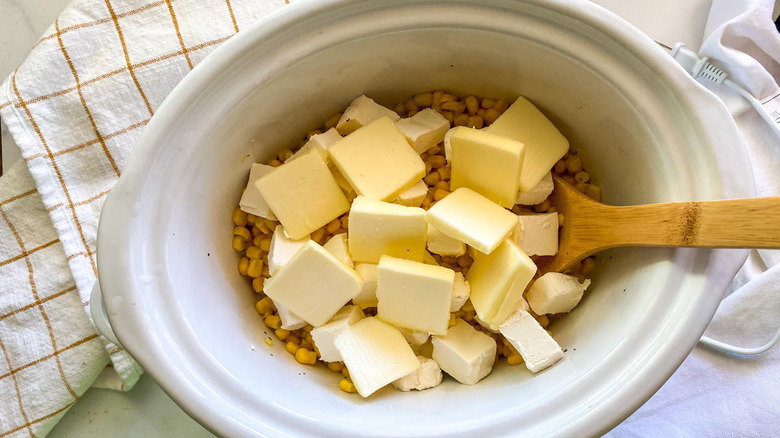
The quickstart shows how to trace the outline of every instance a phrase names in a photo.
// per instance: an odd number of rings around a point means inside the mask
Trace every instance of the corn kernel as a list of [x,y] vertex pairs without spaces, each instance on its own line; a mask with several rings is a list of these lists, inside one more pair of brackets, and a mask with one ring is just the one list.
[[460,107],[460,103],[456,101],[452,100],[447,100],[449,101],[444,101],[440,104],[440,108],[445,111],[457,112],[457,111]]
[[327,119],[325,123],[325,127],[329,129],[335,127],[338,123],[342,115],[342,113],[336,113]]
[[249,259],[245,257],[243,257],[239,260],[238,269],[240,274],[244,276],[246,276],[248,271]]
[[322,131],[318,129],[316,129],[307,133],[306,137],[307,139],[311,139],[314,135],[317,135],[322,133]]
[[247,241],[241,237],[239,236],[234,236],[233,240],[232,241],[232,246],[234,250],[239,252],[243,252],[246,248]]
[[564,174],[565,175],[561,175],[561,178],[565,181],[571,185],[574,185],[576,182],[573,176]]
[[252,259],[248,265],[247,271],[247,275],[252,278],[258,278],[262,276],[263,268],[263,264],[262,260],[258,259]]
[[247,214],[239,208],[235,208],[232,214],[232,219],[235,225],[238,226],[245,226],[247,223]]
[[325,234],[325,230],[324,228],[320,228],[316,230],[311,234],[311,239],[317,243],[321,243],[320,241],[324,238]]
[[471,266],[473,262],[473,259],[468,254],[464,254],[464,255],[458,257],[457,260],[457,264],[462,268],[466,268]]
[[413,98],[414,103],[419,107],[430,107],[433,103],[433,93],[429,92],[415,95]]
[[272,340],[269,336],[269,338],[266,338],[264,341],[267,346],[272,346]]
[[281,327],[281,320],[279,316],[277,315],[272,314],[265,317],[264,320],[265,325],[275,330]]
[[547,327],[548,324],[549,326],[549,318],[546,316],[548,315],[542,315],[537,318],[536,318],[538,323],[543,327]]
[[288,160],[293,154],[292,150],[286,149],[281,150],[278,155],[278,160],[282,162],[284,162]]
[[296,361],[302,364],[310,365],[314,365],[316,362],[316,355],[311,351],[305,348],[301,347],[296,351],[295,356]]
[[430,208],[432,205],[433,201],[431,197],[426,196],[426,198],[424,198],[421,204],[421,207],[426,210]]
[[257,220],[257,216],[249,213],[247,213],[247,222],[249,225],[253,225],[256,221]]
[[404,108],[405,108],[407,112],[416,111],[419,109],[415,103],[413,99],[411,99],[404,102]]
[[478,115],[471,115],[473,116],[469,116],[467,122],[466,126],[473,128],[478,129],[482,128],[484,125],[484,118]]
[[402,103],[398,103],[393,107],[393,111],[399,116],[403,118],[406,114],[406,110],[404,104]]
[[451,168],[449,167],[442,167],[436,170],[440,177],[440,180],[444,180],[446,181],[450,180],[451,174]]
[[500,113],[503,113],[507,109],[509,105],[507,101],[503,99],[500,99],[496,101],[494,106],[493,107],[494,109]]
[[275,159],[275,160],[270,161],[269,164],[272,167],[278,167],[283,163],[280,161]]
[[331,371],[341,373],[342,369],[344,368],[344,364],[341,362],[330,362],[326,364],[328,365],[327,366]]
[[256,246],[251,246],[246,249],[246,257],[250,259],[260,259],[262,255],[262,252],[260,248]]
[[425,152],[428,156],[437,155],[439,155],[443,150],[441,147],[437,146],[433,146]]
[[434,201],[438,201],[444,198],[448,195],[450,194],[450,192],[446,190],[441,189],[437,189],[434,191],[434,195],[433,197]]
[[337,232],[341,227],[341,221],[338,219],[334,219],[334,220],[327,224],[327,232],[331,234],[333,234]]
[[434,169],[438,169],[445,166],[446,165],[446,161],[445,157],[440,155],[435,155],[437,156],[433,156],[429,157],[427,161],[431,163],[431,165]]
[[434,190],[435,189],[439,189],[447,191],[450,191],[450,186],[449,182],[445,181],[440,181],[433,185]]
[[343,370],[341,372],[343,377],[348,378],[350,377],[350,374],[348,369],[345,364],[345,366],[341,369]]
[[271,299],[267,297],[264,297],[256,303],[255,307],[257,312],[262,315],[265,316],[271,313],[273,309],[273,303]]
[[262,251],[267,252],[270,250],[271,243],[271,239],[269,238],[264,238],[260,242],[259,247]]
[[339,388],[343,391],[349,393],[355,393],[356,389],[354,385],[350,380],[346,379],[342,379],[339,383]]
[[290,335],[290,331],[285,329],[279,328],[280,329],[276,329],[274,333],[275,333],[276,337],[282,341],[285,341],[288,337]]
[[233,234],[234,236],[238,236],[244,239],[244,240],[248,240],[252,238],[251,233],[246,227],[242,226],[236,226],[233,230]]
[[341,223],[341,228],[345,230],[348,230],[349,220],[349,216],[343,216],[340,221]]
[[285,350],[289,353],[293,355],[295,355],[296,354],[299,347],[299,345],[291,341],[288,341],[285,345]]
[[542,213],[547,211],[551,206],[551,203],[549,199],[546,199],[541,203],[533,206],[533,210],[538,213]]
[[254,278],[253,277],[251,287],[252,285],[252,289],[255,293],[259,293],[263,292],[264,288],[264,280],[263,276],[258,278]]
[[444,110],[440,111],[440,113],[442,116],[450,122],[452,123],[454,119],[454,113],[449,111],[445,111]]
[[585,183],[589,181],[589,175],[588,173],[584,171],[579,171],[581,172],[577,172],[574,176],[576,181],[578,182]]
[[507,358],[507,364],[513,366],[518,365],[524,362],[523,358],[522,357],[519,353],[515,352],[512,352]]
[[481,103],[481,107],[485,109],[491,109],[495,106],[496,100],[494,99],[488,98],[484,98]]
[[459,126],[466,126],[468,123],[469,116],[466,114],[456,114],[453,119],[453,123],[456,127]]
[[590,257],[584,259],[581,263],[581,267],[580,271],[581,275],[585,276],[585,277],[589,276],[592,272],[596,265],[595,259]]
[[425,183],[430,186],[434,185],[440,181],[440,174],[437,172],[432,172],[427,175],[423,178]]
[[573,155],[566,160],[566,168],[569,173],[573,175],[579,172],[582,168],[582,162],[579,156]]

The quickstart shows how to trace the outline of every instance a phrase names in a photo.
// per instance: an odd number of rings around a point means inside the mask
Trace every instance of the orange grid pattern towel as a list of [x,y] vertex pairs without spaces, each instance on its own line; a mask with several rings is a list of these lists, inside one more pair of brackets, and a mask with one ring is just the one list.
[[288,2],[284,0],[77,0],[64,11],[32,50],[26,61],[0,86],[0,113],[25,158],[0,179],[0,437],[43,437],[92,384],[126,390],[133,386],[143,372],[126,352],[96,333],[89,318],[88,299],[97,275],[95,249],[98,218],[105,196],[115,184],[141,132],[165,97],[191,69],[223,42],[264,15]]

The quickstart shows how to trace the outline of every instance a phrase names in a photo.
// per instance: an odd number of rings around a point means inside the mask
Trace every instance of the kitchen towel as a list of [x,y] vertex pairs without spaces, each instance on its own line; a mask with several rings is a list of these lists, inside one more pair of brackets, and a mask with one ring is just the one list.
[[[780,425],[780,344],[765,353],[754,357],[741,357],[714,351],[708,347],[699,345],[663,387],[635,413],[609,433],[610,437],[758,437],[777,436]],[[731,79],[748,90],[761,101],[778,94],[780,75],[780,36],[772,20],[774,0],[714,0],[706,28],[706,33],[700,54],[711,58],[712,62],[730,74]],[[754,250],[732,283],[705,335],[737,346],[756,347],[767,343],[780,327],[780,250]],[[780,139],[747,101],[728,87],[702,82],[726,102],[741,132],[752,166],[758,196],[780,196]]]
[[89,319],[88,299],[97,275],[95,248],[97,225],[103,200],[116,181],[144,126],[169,92],[205,56],[237,32],[287,1],[277,0],[77,0],[68,6],[35,46],[23,64],[0,85],[0,115],[19,146],[24,159],[0,179],[0,437],[45,436],[73,403],[93,384],[127,390],[137,381],[142,371],[126,352],[95,333]]
[[[141,371],[126,353],[92,331],[87,312],[89,294],[96,277],[95,244],[97,220],[104,197],[116,181],[141,131],[170,90],[207,54],[239,30],[286,2],[267,0],[77,0],[67,8],[32,51],[27,60],[0,86],[0,111],[25,159],[0,180],[0,337],[0,436],[43,436],[99,375],[100,384],[129,390]],[[733,380],[732,392],[739,384],[746,362],[729,359],[698,347],[676,375],[650,402],[614,433],[653,435],[653,426],[687,419],[667,407],[709,388],[711,395],[729,406],[729,393],[717,391],[716,386]],[[697,414],[702,422],[734,419],[743,412],[712,412],[700,397]],[[712,327],[713,331],[719,320],[733,335],[732,315],[744,313],[739,305],[727,310],[727,301]],[[750,282],[755,297],[763,297],[780,276],[771,271],[763,285]],[[705,376],[690,376],[702,369],[722,372],[711,383]],[[742,288],[732,296],[734,304],[748,304],[738,295],[753,296]],[[768,368],[761,357],[750,372],[755,375]],[[756,431],[773,432],[778,425],[769,423],[771,427]],[[776,407],[766,407],[767,411],[778,417]],[[668,393],[675,397],[657,398]]]

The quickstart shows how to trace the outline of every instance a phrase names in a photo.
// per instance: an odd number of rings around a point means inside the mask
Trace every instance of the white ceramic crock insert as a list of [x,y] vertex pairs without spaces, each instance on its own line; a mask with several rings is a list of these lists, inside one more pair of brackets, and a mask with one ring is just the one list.
[[620,250],[600,255],[594,283],[580,307],[552,328],[567,357],[551,369],[534,376],[523,367],[498,366],[488,378],[472,387],[448,379],[437,389],[412,394],[385,389],[366,400],[340,392],[333,372],[298,365],[278,341],[268,348],[262,340],[271,334],[254,311],[252,291],[236,271],[237,257],[231,248],[231,211],[236,205],[252,162],[268,160],[363,92],[386,105],[431,89],[512,99],[521,93],[541,107],[581,152],[586,166],[603,187],[607,203],[622,204],[751,196],[752,178],[735,127],[722,103],[697,84],[648,38],[606,10],[585,1],[343,1],[300,2],[281,9],[229,41],[205,60],[174,90],[149,123],[120,181],[108,196],[101,219],[98,244],[100,281],[110,321],[120,341],[185,411],[222,436],[407,436],[588,435],[607,431],[643,403],[671,374],[691,350],[713,314],[727,284],[744,259],[746,251],[647,249]]

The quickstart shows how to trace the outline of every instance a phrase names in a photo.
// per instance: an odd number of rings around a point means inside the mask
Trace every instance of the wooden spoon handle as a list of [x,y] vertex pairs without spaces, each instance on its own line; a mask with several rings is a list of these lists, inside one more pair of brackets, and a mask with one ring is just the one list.
[[659,204],[619,207],[602,205],[598,212],[599,219],[604,225],[600,238],[602,243],[601,248],[620,246],[670,246],[693,247],[756,248],[780,248],[780,197],[759,198]]

